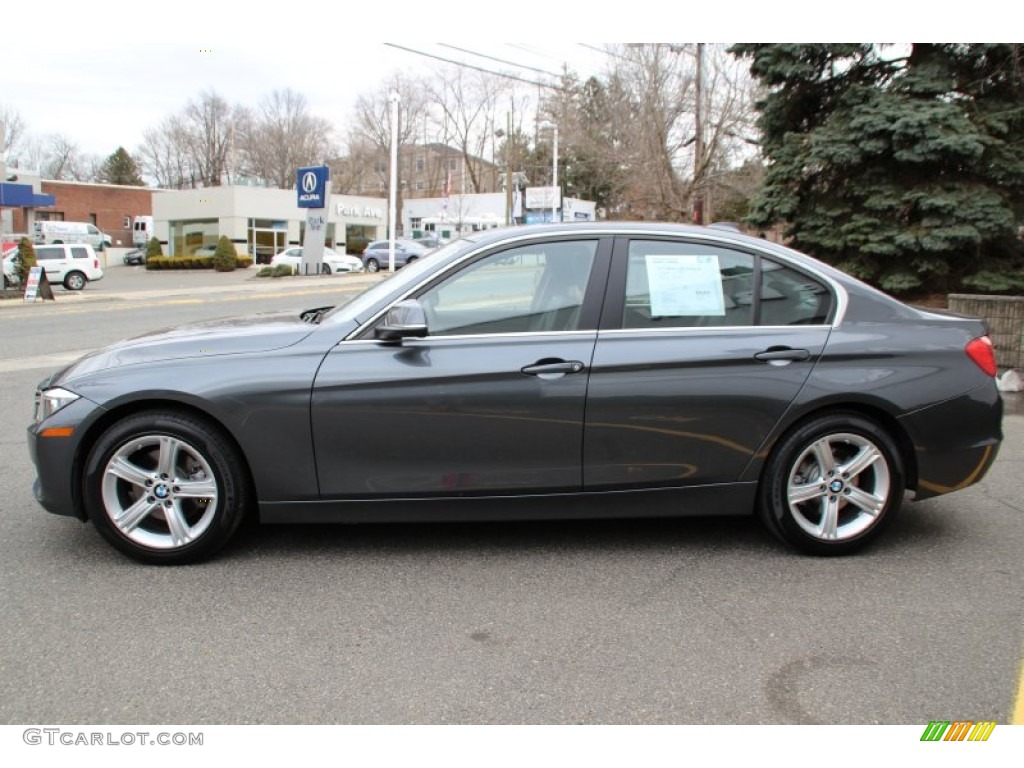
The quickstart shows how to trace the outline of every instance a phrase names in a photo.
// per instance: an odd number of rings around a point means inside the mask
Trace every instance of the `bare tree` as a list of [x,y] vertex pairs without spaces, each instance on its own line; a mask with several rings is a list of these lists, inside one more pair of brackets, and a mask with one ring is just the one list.
[[0,156],[11,158],[16,157],[19,148],[19,144],[25,134],[26,125],[20,114],[12,107],[5,105],[0,108],[0,122],[4,123],[5,129],[0,146]]
[[[609,47],[609,70],[602,76],[582,84],[567,78],[563,90],[550,95],[542,104],[541,117],[549,117],[560,127],[561,155],[576,167],[567,168],[566,181],[576,178],[590,197],[601,199],[613,216],[625,218],[689,220],[695,195],[704,193],[712,176],[719,176],[754,153],[745,148],[754,132],[753,83],[745,67],[726,54],[725,46],[705,45],[701,53],[703,66],[700,110],[697,101],[697,50],[695,45],[638,44]],[[700,115],[700,150],[698,154],[698,111]]]
[[[391,93],[399,94],[399,119],[397,129],[397,155],[401,164],[403,146],[413,143],[426,117],[428,109],[424,83],[417,78],[411,78],[398,71],[389,77],[377,90],[359,97],[356,104],[356,123],[358,131],[378,150],[379,154],[374,166],[379,179],[383,181],[386,189],[390,186],[389,164],[392,139],[392,122]],[[399,182],[396,196],[398,210],[402,210],[402,175],[399,167]]]
[[248,125],[249,117],[247,110],[240,106],[230,106],[227,101],[213,91],[207,91],[200,94],[197,100],[189,102],[180,114],[166,119],[158,126],[145,132],[143,142],[136,153],[146,174],[152,176],[159,186],[178,188],[222,185],[228,180],[231,148]]
[[62,134],[53,134],[46,140],[45,158],[40,166],[40,171],[43,178],[59,180],[88,181],[94,179],[95,164],[89,156],[83,154],[77,144]]
[[136,152],[143,172],[154,180],[158,187],[180,189],[194,186],[194,171],[188,151],[184,127],[179,117],[168,117],[159,126],[144,131],[143,142]]
[[242,142],[242,149],[248,172],[280,188],[289,188],[295,186],[295,172],[298,167],[321,163],[334,152],[331,142],[332,127],[327,120],[310,114],[305,96],[289,89],[272,92],[264,98],[254,115],[248,131]]
[[197,100],[189,103],[185,109],[182,120],[189,155],[198,180],[205,186],[219,186],[224,183],[227,173],[230,146],[237,131],[247,120],[246,110],[239,106],[231,107],[227,101],[213,91],[204,91]]
[[440,111],[442,135],[449,138],[461,154],[465,171],[468,175],[469,185],[465,191],[474,193],[482,191],[481,166],[478,160],[486,154],[489,141],[493,145],[496,109],[499,98],[509,90],[506,81],[495,76],[459,67],[449,67],[438,70],[429,91],[430,98]]

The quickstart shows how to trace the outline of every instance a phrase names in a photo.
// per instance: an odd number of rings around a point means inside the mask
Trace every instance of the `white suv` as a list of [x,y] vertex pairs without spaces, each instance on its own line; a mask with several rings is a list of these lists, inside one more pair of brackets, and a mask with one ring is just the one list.
[[55,284],[62,283],[67,290],[81,290],[88,282],[102,279],[104,273],[100,266],[100,262],[92,246],[87,244],[53,244],[34,246],[37,264],[43,267],[50,283]]

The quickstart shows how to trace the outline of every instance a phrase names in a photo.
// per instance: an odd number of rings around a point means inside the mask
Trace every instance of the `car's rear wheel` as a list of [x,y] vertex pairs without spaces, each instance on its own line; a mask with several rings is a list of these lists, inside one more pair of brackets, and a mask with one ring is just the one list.
[[406,260],[406,265],[411,264],[416,261],[418,257],[412,256]]
[[64,287],[69,290],[82,290],[86,284],[87,280],[83,273],[75,271],[67,274],[64,279],[63,282]]
[[379,262],[375,259],[371,258],[366,260],[366,271],[371,273],[375,273],[379,271]]
[[875,540],[896,515],[901,505],[905,484],[899,451],[892,438],[879,424],[856,413],[836,412],[816,417],[798,426],[779,441],[765,466],[760,486],[759,513],[768,528],[783,541],[803,551],[818,555],[836,555],[852,553]]
[[243,520],[250,493],[243,461],[230,441],[218,427],[200,418],[173,411],[151,411],[127,417],[107,429],[89,453],[84,472],[84,496],[87,513],[100,534],[119,550],[140,561],[157,564],[182,564],[206,558],[226,543]]
[[324,263],[321,268],[321,273],[327,275],[331,274],[331,268],[328,264]]

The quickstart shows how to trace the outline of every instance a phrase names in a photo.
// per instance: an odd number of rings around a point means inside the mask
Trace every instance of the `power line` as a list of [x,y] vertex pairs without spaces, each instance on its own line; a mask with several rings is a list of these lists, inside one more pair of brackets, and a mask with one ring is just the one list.
[[529,79],[515,75],[486,69],[478,66],[439,56],[426,52],[413,49],[393,43],[384,43],[384,45],[443,62],[497,76],[540,87],[547,88],[569,94],[571,90],[556,85]]
[[559,77],[558,74],[534,67],[498,58],[488,55],[472,51],[452,45],[443,43],[438,43],[438,45],[471,55],[516,67],[530,70],[553,77]]

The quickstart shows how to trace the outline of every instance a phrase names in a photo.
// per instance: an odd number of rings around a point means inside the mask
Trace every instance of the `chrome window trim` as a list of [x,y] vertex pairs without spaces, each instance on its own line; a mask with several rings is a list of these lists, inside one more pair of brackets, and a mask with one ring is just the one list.
[[[448,335],[439,335],[423,337],[411,337],[402,340],[402,344],[421,344],[426,342],[454,340],[512,339],[513,340],[525,337],[585,337],[596,338],[600,332],[596,329],[588,330],[566,331],[548,331],[478,334]],[[365,344],[380,345],[384,343],[379,339],[357,339],[349,337],[338,343],[348,346]]]
[[600,335],[627,335],[648,334],[663,335],[677,333],[684,333],[688,335],[698,333],[706,334],[728,332],[732,333],[741,332],[748,333],[752,331],[770,331],[776,333],[783,330],[832,330],[834,326],[823,324],[809,325],[785,325],[777,326],[757,325],[711,326],[682,326],[658,328],[605,329],[600,331]]

